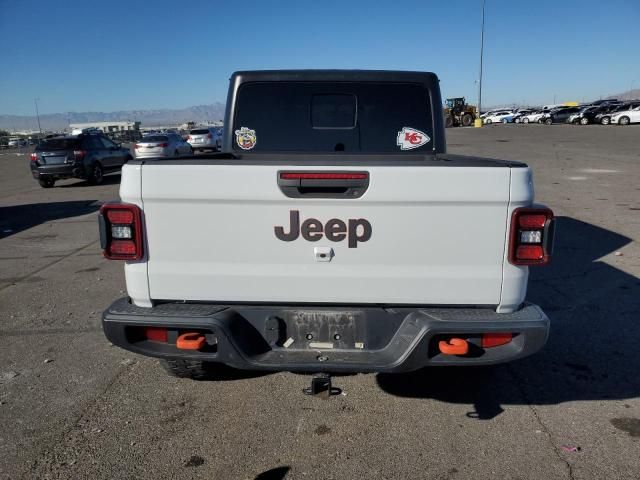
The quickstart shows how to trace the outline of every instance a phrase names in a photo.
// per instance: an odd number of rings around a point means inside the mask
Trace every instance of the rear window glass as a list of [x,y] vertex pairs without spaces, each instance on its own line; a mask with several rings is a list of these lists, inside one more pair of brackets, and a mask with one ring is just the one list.
[[38,150],[66,150],[76,148],[79,144],[79,140],[75,138],[54,138],[50,139],[46,139],[41,141],[36,148]]
[[168,137],[163,135],[149,135],[151,136],[146,136],[141,139],[140,143],[151,142],[164,142],[168,141]]
[[190,131],[190,134],[195,135],[199,135],[208,134],[210,130],[206,129],[195,129]]
[[424,85],[410,83],[343,82],[258,82],[243,84],[238,92],[234,122],[233,143],[235,150],[249,150],[258,152],[277,151],[328,152],[339,151],[377,153],[406,151],[410,152],[431,151],[433,146],[432,112],[429,93]]

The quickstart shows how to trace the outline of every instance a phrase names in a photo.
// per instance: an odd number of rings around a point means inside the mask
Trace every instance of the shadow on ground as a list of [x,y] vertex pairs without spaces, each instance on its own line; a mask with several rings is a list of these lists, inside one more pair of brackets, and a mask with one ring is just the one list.
[[[119,173],[117,174],[107,174],[104,176],[102,186],[107,185],[116,185],[120,184],[121,178],[121,174]],[[73,183],[61,185],[56,185],[56,188],[67,188],[90,187],[94,188],[97,186],[90,183],[85,180],[79,180]]]
[[55,220],[84,215],[95,212],[100,208],[100,204],[95,200],[84,200],[82,201],[72,201],[28,204],[4,207],[0,207],[0,238],[4,238],[18,233],[44,223]]
[[640,308],[640,280],[598,259],[632,242],[627,237],[572,218],[558,217],[555,250],[551,266],[531,269],[528,300],[540,305],[550,317],[552,326],[548,344],[542,351],[531,357],[511,364],[493,367],[430,368],[405,374],[379,374],[376,380],[383,391],[400,397],[429,398],[446,402],[471,404],[475,407],[466,416],[481,419],[491,419],[503,412],[502,405],[515,404],[545,405],[580,400],[623,400],[637,397],[640,393],[640,361],[638,312]]

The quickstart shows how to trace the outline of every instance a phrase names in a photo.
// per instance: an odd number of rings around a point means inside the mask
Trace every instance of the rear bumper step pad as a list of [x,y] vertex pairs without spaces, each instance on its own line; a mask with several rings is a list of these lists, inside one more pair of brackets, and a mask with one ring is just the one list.
[[[117,346],[144,355],[168,359],[189,359],[219,362],[240,369],[283,371],[326,372],[394,372],[415,370],[428,365],[490,365],[518,359],[534,353],[543,347],[548,337],[549,320],[537,305],[526,304],[516,312],[499,314],[489,308],[444,308],[418,307],[386,308],[366,306],[325,307],[321,306],[269,305],[262,306],[179,303],[164,303],[151,308],[135,307],[128,298],[120,298],[103,313],[103,329],[109,340]],[[171,340],[184,332],[198,331],[208,339],[207,346],[200,350],[179,349]],[[464,338],[470,345],[465,355],[446,355],[439,350],[439,342],[454,338]],[[513,340],[506,344],[486,349],[481,348],[482,333],[513,332]],[[143,336],[144,327],[167,328],[169,332],[168,343],[151,341]]]

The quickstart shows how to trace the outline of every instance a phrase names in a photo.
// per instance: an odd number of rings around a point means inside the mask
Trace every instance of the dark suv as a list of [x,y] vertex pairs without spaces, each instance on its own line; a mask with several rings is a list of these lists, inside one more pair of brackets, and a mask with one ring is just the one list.
[[33,177],[38,180],[41,186],[45,188],[50,188],[54,186],[56,180],[68,178],[86,179],[90,184],[99,184],[103,182],[104,174],[120,170],[123,164],[132,158],[130,151],[113,142],[103,135],[99,134],[83,134],[76,136],[60,136],[44,139],[36,146],[35,151],[31,155],[31,161],[30,165]]

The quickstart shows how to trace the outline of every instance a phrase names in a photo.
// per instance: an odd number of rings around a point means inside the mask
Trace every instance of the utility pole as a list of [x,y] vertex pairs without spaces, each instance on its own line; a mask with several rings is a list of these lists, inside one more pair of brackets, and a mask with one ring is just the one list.
[[477,117],[475,121],[475,127],[482,127],[482,121],[480,117],[481,113],[482,99],[482,88],[483,66],[483,57],[484,35],[485,4],[485,0],[482,0],[481,28],[480,56],[479,72],[478,95],[478,100]]
[[37,118],[38,125],[39,131],[39,138],[42,138],[42,133],[39,115],[38,105],[37,102],[38,98],[34,98],[34,101]]

